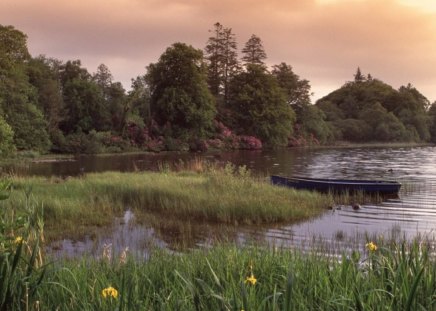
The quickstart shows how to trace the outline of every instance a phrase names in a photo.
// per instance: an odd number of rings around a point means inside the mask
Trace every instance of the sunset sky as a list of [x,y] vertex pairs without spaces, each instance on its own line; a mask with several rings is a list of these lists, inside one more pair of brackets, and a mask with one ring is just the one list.
[[297,74],[311,82],[314,99],[322,97],[353,78],[354,71],[359,65],[364,74],[369,74],[397,88],[410,82],[432,102],[436,101],[436,0],[219,0],[31,0],[0,0],[0,24],[14,26],[28,35],[28,47],[33,56],[44,54],[64,61],[80,59],[89,72],[94,72],[99,64],[104,63],[109,67],[116,81],[121,81],[127,90],[130,86],[130,79],[145,73],[145,67],[152,62],[156,62],[165,49],[175,42],[185,42],[203,50],[209,36],[208,30],[218,21],[236,34],[240,50],[253,33],[262,39],[268,58],[267,63],[271,65],[285,62],[291,65]]

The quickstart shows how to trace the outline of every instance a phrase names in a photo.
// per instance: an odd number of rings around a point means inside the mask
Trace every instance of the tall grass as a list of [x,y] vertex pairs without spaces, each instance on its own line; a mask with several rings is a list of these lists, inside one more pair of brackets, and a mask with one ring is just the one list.
[[[185,254],[173,255],[160,251],[153,253],[148,262],[131,260],[121,264],[117,258],[97,260],[85,259],[78,262],[62,262],[47,278],[52,281],[39,291],[40,302],[44,309],[79,310],[112,310],[116,308],[127,310],[308,310],[434,310],[436,306],[436,264],[427,247],[417,243],[403,244],[367,251],[363,256],[355,253],[349,258],[344,256],[339,259],[314,253],[308,254],[286,250],[269,250],[265,248],[247,248],[239,249],[232,246],[221,245],[209,250],[196,250]],[[102,298],[102,290],[110,286],[119,292],[118,298]]]
[[85,232],[89,226],[104,226],[111,223],[114,216],[129,208],[138,211],[150,212],[184,220],[234,224],[257,224],[296,221],[306,219],[320,214],[327,206],[332,205],[332,197],[315,193],[294,190],[270,185],[267,181],[251,177],[245,168],[228,167],[221,170],[213,169],[200,173],[189,171],[174,172],[167,170],[160,172],[123,173],[111,172],[91,174],[78,178],[63,180],[56,178],[47,179],[34,177],[30,178],[15,177],[13,181],[16,189],[26,191],[15,191],[10,201],[10,205],[18,205],[25,199],[24,192],[30,190],[34,198],[40,202],[44,202],[44,208],[47,233],[60,232]]
[[38,289],[44,281],[45,269],[40,244],[44,241],[43,230],[44,223],[41,216],[38,212],[38,208],[27,200],[25,205],[20,210],[13,208],[5,208],[4,201],[8,199],[10,192],[10,185],[9,181],[0,180],[0,310],[27,310],[37,302],[35,298]]

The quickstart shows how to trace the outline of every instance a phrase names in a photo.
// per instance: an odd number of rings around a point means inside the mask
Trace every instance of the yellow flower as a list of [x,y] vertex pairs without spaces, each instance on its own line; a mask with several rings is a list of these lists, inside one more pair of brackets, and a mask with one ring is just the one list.
[[21,236],[17,236],[14,241],[15,244],[19,244],[23,242],[23,238]]
[[250,285],[255,285],[257,281],[257,280],[252,273],[249,278],[248,276],[245,281],[246,282],[252,284]]
[[368,250],[371,251],[376,251],[378,247],[377,246],[375,243],[371,242],[370,242],[365,245]]
[[116,299],[118,296],[118,292],[115,288],[111,287],[108,287],[102,290],[102,294],[103,298],[112,297]]

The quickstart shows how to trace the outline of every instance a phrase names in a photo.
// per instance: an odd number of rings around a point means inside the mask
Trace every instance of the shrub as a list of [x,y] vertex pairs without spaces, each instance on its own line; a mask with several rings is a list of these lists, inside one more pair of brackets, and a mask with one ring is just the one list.
[[8,156],[9,155],[15,151],[15,147],[13,143],[13,137],[14,133],[12,129],[6,121],[0,116],[0,157]]
[[239,139],[239,143],[240,149],[244,149],[253,150],[262,149],[262,142],[257,138],[253,136],[240,136]]

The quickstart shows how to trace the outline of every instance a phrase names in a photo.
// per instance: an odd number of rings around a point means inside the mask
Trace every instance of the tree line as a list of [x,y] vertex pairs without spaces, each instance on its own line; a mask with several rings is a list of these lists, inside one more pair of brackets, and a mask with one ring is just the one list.
[[178,42],[167,48],[156,63],[148,64],[144,74],[133,79],[130,90],[126,92],[121,83],[115,81],[108,67],[102,63],[93,74],[82,66],[80,60],[62,61],[44,56],[32,57],[28,52],[26,35],[12,26],[0,26],[0,156],[6,156],[20,150],[35,150],[41,152],[85,153],[116,152],[131,150],[188,150],[227,149],[257,149],[268,147],[334,143],[339,140],[354,142],[384,141],[436,142],[436,103],[430,104],[427,98],[411,85],[403,86],[397,90],[370,75],[363,75],[358,67],[354,79],[313,104],[310,99],[311,89],[309,81],[299,77],[287,63],[283,62],[269,68],[266,64],[267,55],[260,38],[253,34],[244,45],[239,56],[236,35],[230,29],[217,22],[210,31],[210,35],[203,50]]

